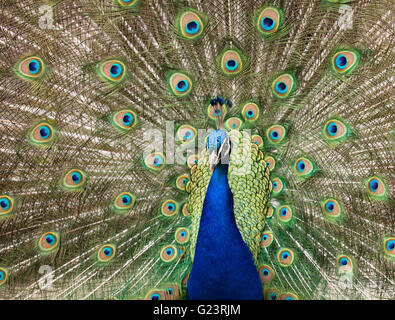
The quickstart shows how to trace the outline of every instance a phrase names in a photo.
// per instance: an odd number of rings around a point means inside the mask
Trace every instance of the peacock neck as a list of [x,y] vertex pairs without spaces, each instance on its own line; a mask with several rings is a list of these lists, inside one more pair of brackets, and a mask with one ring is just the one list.
[[194,261],[188,283],[188,293],[190,299],[262,299],[262,286],[250,250],[244,242],[236,224],[233,207],[233,196],[228,183],[228,164],[219,164],[215,168],[208,186],[204,202],[196,246]]

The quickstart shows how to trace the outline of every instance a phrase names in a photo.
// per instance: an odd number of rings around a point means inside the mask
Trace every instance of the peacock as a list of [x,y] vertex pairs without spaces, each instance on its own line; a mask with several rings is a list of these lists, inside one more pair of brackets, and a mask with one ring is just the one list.
[[395,219],[394,82],[395,44],[393,15],[390,0],[67,0],[1,0],[0,7],[0,299],[123,300],[248,300],[395,299]]

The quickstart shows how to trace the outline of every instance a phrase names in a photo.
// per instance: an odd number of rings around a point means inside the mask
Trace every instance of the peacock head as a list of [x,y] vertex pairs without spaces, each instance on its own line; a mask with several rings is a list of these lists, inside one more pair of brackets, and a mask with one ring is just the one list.
[[225,164],[229,164],[229,156],[231,148],[230,141],[225,130],[218,129],[211,132],[208,137],[207,142],[207,148],[209,152],[209,158],[210,172],[213,172],[214,168],[218,163]]

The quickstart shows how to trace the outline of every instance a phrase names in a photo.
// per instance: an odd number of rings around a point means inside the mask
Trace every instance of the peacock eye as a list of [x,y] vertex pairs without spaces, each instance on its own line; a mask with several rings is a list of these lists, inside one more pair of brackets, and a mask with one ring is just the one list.
[[389,256],[390,257],[394,258],[395,256],[395,239],[394,237],[384,238],[384,250],[385,254]]
[[257,22],[256,26],[258,30],[262,35],[267,36],[276,32],[282,23],[282,13],[280,9],[272,7],[265,7],[260,13],[258,16]]
[[295,90],[296,85],[296,81],[295,76],[289,73],[284,73],[276,78],[272,83],[272,91],[275,97],[282,99],[289,97],[294,90]]
[[271,156],[267,156],[264,160],[266,161],[266,164],[270,171],[273,171],[275,169],[276,163],[275,159]]
[[53,141],[54,135],[54,128],[49,124],[45,122],[36,125],[29,131],[28,138],[29,142],[34,145],[39,146],[47,146]]
[[114,207],[115,210],[120,212],[121,213],[122,213],[132,208],[134,204],[135,200],[134,196],[131,193],[127,192],[122,192],[116,196],[113,203]]
[[281,266],[286,267],[290,266],[293,262],[294,258],[294,254],[292,250],[290,249],[280,249],[277,255],[278,259],[279,262]]
[[261,265],[258,270],[260,277],[261,281],[263,284],[267,284],[275,277],[275,273],[273,269],[270,266],[266,265]]
[[388,195],[388,191],[387,186],[383,179],[377,176],[372,176],[374,177],[367,178],[365,184],[366,182],[367,189],[371,197],[380,200],[385,199]]
[[278,177],[274,177],[272,180],[272,191],[274,195],[277,195],[281,193],[284,189],[284,183],[282,179]]
[[315,165],[313,161],[305,157],[301,157],[295,161],[294,170],[294,171],[298,177],[303,178],[307,178],[311,176],[315,171]]
[[343,50],[333,55],[331,63],[331,66],[335,73],[348,75],[355,69],[359,62],[360,56],[360,55],[357,51],[353,50]]
[[185,97],[189,94],[191,93],[192,87],[193,84],[191,79],[187,74],[180,72],[172,72],[170,73],[169,73],[167,81],[170,92],[175,96],[181,98],[181,97]]
[[188,242],[189,241],[190,233],[189,229],[185,228],[178,228],[175,233],[175,240],[180,244],[184,244]]
[[190,125],[182,125],[178,128],[177,132],[177,136],[180,141],[184,143],[193,141],[197,135],[197,129]]
[[329,119],[325,124],[323,128],[323,131],[324,137],[328,142],[335,141],[339,141],[346,137],[348,133],[348,129],[346,125],[341,121],[337,119]]
[[243,61],[241,55],[238,51],[234,50],[225,50],[220,57],[220,65],[222,72],[226,75],[235,75],[241,72],[243,68]]
[[43,76],[43,75],[45,71],[45,65],[42,59],[36,56],[32,56],[32,57],[25,58],[25,59],[17,63],[15,70],[16,70],[17,75],[24,79],[37,79]]
[[73,169],[66,173],[66,174],[63,179],[63,185],[66,189],[71,190],[77,190],[81,188],[82,188],[86,181],[86,174],[81,170],[77,169]]
[[284,126],[280,125],[273,125],[267,129],[266,134],[268,141],[272,144],[279,144],[283,142],[286,136],[286,129]]
[[292,219],[293,215],[293,210],[291,206],[285,205],[283,205],[278,208],[278,217],[280,221],[280,222],[284,222],[286,223],[290,221]]
[[100,262],[108,262],[115,257],[116,249],[114,245],[110,244],[107,244],[100,247],[97,254],[97,257]]
[[156,152],[146,156],[145,160],[144,158],[144,163],[147,168],[153,172],[157,172],[164,168],[165,162],[165,157],[162,153]]
[[0,196],[0,216],[5,216],[9,214],[13,211],[14,206],[14,202],[13,198],[9,197],[10,196],[2,195],[4,196]]
[[225,127],[229,130],[237,130],[241,127],[243,123],[241,119],[237,117],[232,117],[228,119],[227,119],[225,123]]
[[162,248],[160,255],[162,261],[166,262],[170,262],[174,260],[177,256],[177,252],[176,248],[172,245],[169,245]]
[[116,0],[120,6],[128,8],[132,8],[136,6],[139,2],[141,0]]
[[337,260],[338,270],[340,272],[348,272],[352,270],[353,266],[353,265],[352,261],[350,257],[345,255],[340,255],[342,256],[338,256]]
[[248,102],[243,106],[242,110],[242,114],[245,121],[254,121],[258,119],[259,115],[259,108],[257,104],[253,102]]
[[161,208],[161,213],[166,216],[169,217],[176,215],[178,211],[178,203],[173,200],[165,200],[162,205]]
[[58,234],[54,232],[48,232],[44,234],[43,234],[40,239],[39,242],[39,247],[43,254],[44,253],[48,253],[52,251],[58,247],[59,241],[59,234]]
[[127,131],[131,129],[135,126],[137,122],[137,118],[136,113],[129,109],[125,109],[113,113],[111,114],[110,119],[111,124],[116,128],[122,131]]
[[264,233],[263,233],[261,241],[261,247],[265,248],[270,246],[272,244],[273,240],[273,236],[272,232],[268,231]]
[[186,186],[189,181],[189,177],[185,174],[182,174],[176,178],[176,188],[180,190],[184,191],[186,190]]
[[326,218],[330,219],[334,219],[340,217],[340,216],[343,212],[343,209],[339,201],[333,198],[331,198],[324,200],[321,204],[321,206]]
[[101,78],[106,81],[112,83],[119,83],[125,79],[126,73],[126,68],[123,62],[119,60],[107,60],[99,64],[98,69],[98,73]]
[[7,280],[8,276],[8,271],[4,268],[0,268],[0,286],[4,284]]
[[204,30],[205,24],[201,15],[198,11],[193,10],[190,10],[180,13],[178,17],[177,23],[179,30],[180,35],[187,39],[193,40],[198,38],[202,35]]

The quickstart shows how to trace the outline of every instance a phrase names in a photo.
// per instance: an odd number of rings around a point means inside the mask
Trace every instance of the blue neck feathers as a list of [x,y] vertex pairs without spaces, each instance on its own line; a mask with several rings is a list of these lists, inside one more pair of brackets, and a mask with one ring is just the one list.
[[235,221],[233,206],[233,195],[230,189],[227,176],[228,170],[228,165],[218,164],[215,168],[209,184],[204,202],[196,246],[194,261],[188,282],[188,291],[189,299],[198,300],[244,300],[263,299],[262,285],[250,251],[242,238]]

